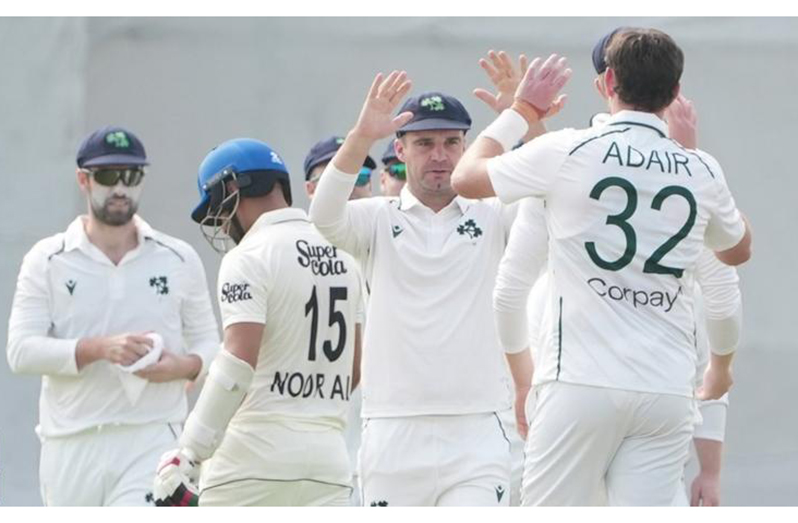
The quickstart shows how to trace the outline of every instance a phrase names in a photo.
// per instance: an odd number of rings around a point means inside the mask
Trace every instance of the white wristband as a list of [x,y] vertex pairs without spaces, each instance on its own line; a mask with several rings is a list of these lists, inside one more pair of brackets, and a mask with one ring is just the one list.
[[502,146],[504,151],[510,150],[525,136],[529,129],[526,119],[513,109],[506,109],[500,114],[498,118],[483,131],[479,136],[489,138],[497,142]]

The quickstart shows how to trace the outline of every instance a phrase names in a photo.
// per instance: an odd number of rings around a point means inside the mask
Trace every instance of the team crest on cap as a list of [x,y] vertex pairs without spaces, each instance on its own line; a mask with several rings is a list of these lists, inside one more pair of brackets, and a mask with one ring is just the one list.
[[279,164],[284,165],[284,163],[277,153],[273,151],[271,151],[271,158],[272,162]]
[[118,148],[127,148],[130,146],[130,142],[125,132],[121,131],[116,131],[107,134],[105,138],[106,142],[113,145]]
[[343,139],[345,138],[339,137],[335,140],[338,145],[344,144],[342,143],[346,140]]
[[444,111],[445,107],[441,97],[439,96],[431,96],[423,99],[420,103],[421,106],[426,108],[432,111]]

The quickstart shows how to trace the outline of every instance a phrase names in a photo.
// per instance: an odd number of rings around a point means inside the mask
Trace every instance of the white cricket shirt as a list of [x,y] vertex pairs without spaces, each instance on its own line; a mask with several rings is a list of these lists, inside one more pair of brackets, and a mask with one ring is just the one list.
[[554,313],[554,330],[548,334],[536,371],[543,379],[637,391],[692,396],[695,367],[695,349],[692,270],[704,245],[717,251],[733,247],[743,238],[745,227],[716,160],[699,150],[686,150],[667,137],[667,124],[652,114],[624,110],[612,116],[605,125],[583,130],[569,129],[543,135],[520,148],[488,161],[488,172],[497,196],[507,203],[530,195],[545,199],[552,287],[549,305]]
[[223,258],[218,279],[218,296],[224,328],[240,322],[264,324],[264,332],[254,378],[246,397],[232,420],[232,425],[261,420],[317,424],[341,429],[345,426],[350,395],[354,349],[354,334],[362,295],[358,270],[353,258],[324,239],[309,221],[304,210],[289,208],[265,213],[258,218],[239,244]]
[[506,367],[492,316],[491,293],[515,209],[502,205],[497,199],[471,200],[457,197],[437,214],[418,201],[405,186],[399,198],[375,198],[347,201],[355,180],[354,176],[338,172],[331,162],[321,178],[309,213],[320,230],[331,242],[352,253],[360,260],[370,292],[362,362],[363,417],[466,414],[502,410],[510,406]]
[[219,331],[212,309],[203,266],[196,252],[187,243],[154,230],[139,217],[134,216],[139,244],[115,266],[85,235],[83,216],[75,219],[66,231],[39,241],[25,256],[20,271],[9,323],[7,355],[12,372],[42,374],[39,435],[46,437],[64,436],[105,424],[140,424],[154,422],[183,422],[187,416],[186,380],[163,383],[147,383],[134,405],[123,391],[122,380],[131,377],[106,360],[96,361],[78,371],[75,356],[76,343],[82,338],[154,331],[164,337],[164,348],[177,354],[196,354],[202,359],[204,373],[219,348]]

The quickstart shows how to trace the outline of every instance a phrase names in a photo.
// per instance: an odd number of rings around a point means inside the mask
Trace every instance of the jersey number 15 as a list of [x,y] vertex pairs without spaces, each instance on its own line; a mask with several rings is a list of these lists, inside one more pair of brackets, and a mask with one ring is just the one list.
[[[333,344],[331,340],[325,340],[322,347],[323,353],[330,362],[334,362],[342,355],[346,341],[346,321],[343,312],[335,310],[337,301],[345,301],[347,298],[347,287],[330,287],[329,308],[329,314],[328,325],[332,327],[337,324],[339,327],[339,335],[337,343],[333,350]],[[311,315],[311,328],[309,348],[309,361],[316,361],[318,327],[319,317],[319,309],[316,286],[314,285],[310,299],[305,305],[305,316]]]

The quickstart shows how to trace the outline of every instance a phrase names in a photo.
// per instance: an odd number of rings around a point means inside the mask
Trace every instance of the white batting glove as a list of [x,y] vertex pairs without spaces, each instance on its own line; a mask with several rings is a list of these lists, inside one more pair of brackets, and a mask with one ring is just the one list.
[[158,466],[154,482],[153,493],[156,506],[198,506],[199,492],[198,484],[200,467],[199,463],[190,459],[183,449],[175,449],[164,453]]

